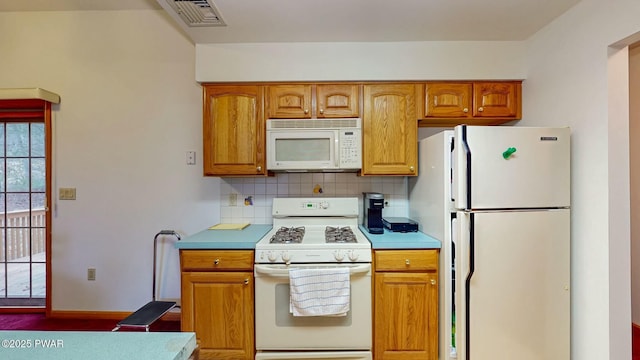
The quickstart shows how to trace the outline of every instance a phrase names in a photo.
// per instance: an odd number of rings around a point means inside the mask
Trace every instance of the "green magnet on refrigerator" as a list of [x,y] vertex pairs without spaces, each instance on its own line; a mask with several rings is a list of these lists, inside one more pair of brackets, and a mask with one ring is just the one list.
[[510,147],[502,153],[502,155],[504,159],[508,159],[517,151],[516,148],[512,147]]

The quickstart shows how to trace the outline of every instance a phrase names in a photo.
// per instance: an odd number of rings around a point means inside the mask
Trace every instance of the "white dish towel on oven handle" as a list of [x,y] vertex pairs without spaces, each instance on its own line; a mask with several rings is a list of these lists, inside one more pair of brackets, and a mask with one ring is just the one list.
[[289,270],[290,290],[290,310],[293,316],[346,316],[350,308],[350,269],[347,267],[337,267],[333,268],[293,268]]

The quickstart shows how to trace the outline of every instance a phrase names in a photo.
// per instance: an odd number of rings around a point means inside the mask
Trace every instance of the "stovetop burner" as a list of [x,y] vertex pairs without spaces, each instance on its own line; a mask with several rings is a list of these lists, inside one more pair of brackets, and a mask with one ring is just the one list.
[[337,227],[327,226],[325,230],[325,241],[328,243],[356,243],[357,241],[356,237],[351,228],[347,226],[343,227]]
[[341,264],[370,263],[372,254],[370,242],[358,227],[358,212],[360,203],[357,197],[319,198],[290,198],[274,198],[272,207],[273,227],[255,244],[255,263],[287,266],[293,264],[319,264],[332,263]]
[[280,227],[276,232],[271,238],[269,242],[273,244],[277,243],[280,244],[297,243],[301,243],[305,233],[305,229],[304,225],[299,227]]

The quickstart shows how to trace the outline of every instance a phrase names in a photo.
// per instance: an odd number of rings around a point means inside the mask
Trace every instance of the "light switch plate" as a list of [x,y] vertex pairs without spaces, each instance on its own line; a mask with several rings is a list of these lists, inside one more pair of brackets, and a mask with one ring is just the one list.
[[59,200],[76,200],[76,188],[59,188]]
[[94,268],[88,268],[87,271],[87,280],[91,281],[95,281],[96,279],[96,269]]

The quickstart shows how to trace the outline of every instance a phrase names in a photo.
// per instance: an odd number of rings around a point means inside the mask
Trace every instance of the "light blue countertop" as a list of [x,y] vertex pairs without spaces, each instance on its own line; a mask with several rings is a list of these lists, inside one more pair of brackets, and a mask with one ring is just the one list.
[[442,245],[440,241],[421,232],[408,232],[404,233],[400,232],[392,232],[385,229],[383,234],[372,234],[368,232],[364,226],[360,225],[359,228],[371,243],[373,249],[440,249]]
[[271,230],[272,224],[252,224],[241,230],[210,230],[206,229],[190,236],[188,236],[175,243],[175,247],[179,249],[254,249],[256,244],[265,234]]
[[[268,224],[252,224],[242,230],[204,230],[190,236],[186,237],[175,243],[176,248],[181,249],[254,249],[256,244],[265,234],[271,230],[272,225]],[[421,232],[409,232],[405,233],[385,231],[383,234],[371,234],[360,224],[360,229],[371,243],[373,249],[437,249],[441,248],[441,242]]]
[[54,360],[74,360],[78,359],[107,360],[119,359],[156,360],[187,360],[196,348],[196,342],[195,333],[191,332],[88,332],[66,331],[0,331],[0,359],[23,360],[41,359]]

